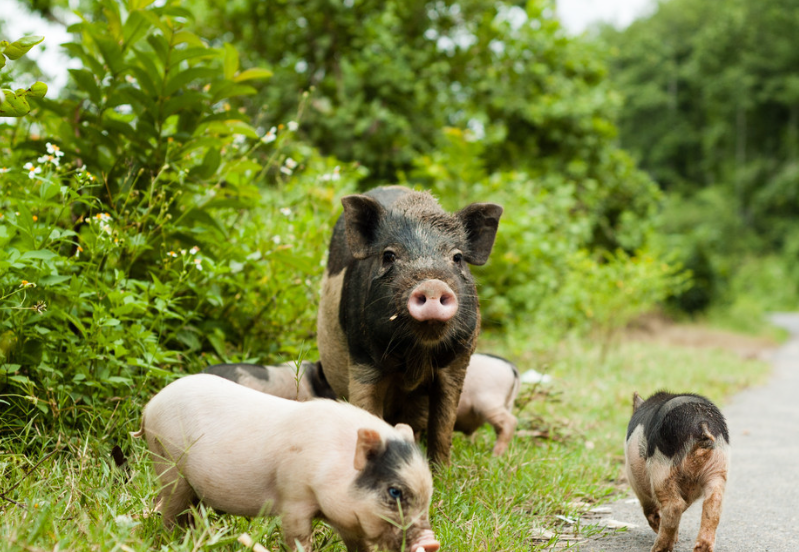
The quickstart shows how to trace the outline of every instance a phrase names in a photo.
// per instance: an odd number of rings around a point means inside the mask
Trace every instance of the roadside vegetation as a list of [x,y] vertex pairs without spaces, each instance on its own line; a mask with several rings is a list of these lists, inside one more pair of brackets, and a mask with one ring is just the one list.
[[[519,404],[519,434],[505,458],[490,457],[493,436],[486,427],[472,439],[456,437],[452,466],[437,475],[431,522],[445,548],[465,550],[527,550],[565,543],[598,531],[579,516],[617,490],[622,437],[634,388],[645,395],[661,387],[702,392],[717,401],[763,377],[768,365],[726,352],[627,341],[623,329],[638,316],[691,292],[703,276],[660,223],[674,202],[616,141],[621,98],[610,84],[602,45],[564,36],[547,0],[528,1],[525,11],[509,2],[286,2],[192,0],[41,0],[34,9],[52,20],[64,19],[67,4],[81,16],[69,28],[74,40],[63,46],[73,61],[70,85],[56,98],[44,93],[42,71],[25,56],[48,40],[8,36],[14,29],[1,26],[3,113],[18,118],[0,122],[0,468],[0,537],[10,550],[194,550],[204,547],[239,551],[235,540],[243,530],[277,551],[280,523],[211,514],[189,532],[164,533],[152,508],[157,487],[142,443],[131,439],[146,400],[172,379],[219,362],[271,363],[316,358],[315,317],[328,240],[344,195],[389,182],[431,190],[450,211],[474,201],[493,201],[506,207],[490,263],[476,270],[485,331],[480,348],[555,377],[551,386],[525,389]],[[765,274],[755,262],[737,273],[739,320],[755,320],[763,306],[747,282],[776,282],[786,274],[776,261]],[[343,550],[334,534],[320,523],[316,543],[320,549]]]

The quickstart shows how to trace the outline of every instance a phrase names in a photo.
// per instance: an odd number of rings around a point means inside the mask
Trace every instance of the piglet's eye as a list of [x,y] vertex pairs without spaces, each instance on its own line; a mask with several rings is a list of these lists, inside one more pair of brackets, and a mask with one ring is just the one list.
[[463,257],[462,253],[456,253],[453,257],[453,261],[457,264],[461,263],[463,259]]
[[396,259],[396,254],[392,251],[388,250],[383,252],[383,263],[389,264],[394,262]]
[[402,497],[402,491],[399,489],[395,487],[389,487],[388,489],[388,493],[391,498],[395,500],[403,498]]

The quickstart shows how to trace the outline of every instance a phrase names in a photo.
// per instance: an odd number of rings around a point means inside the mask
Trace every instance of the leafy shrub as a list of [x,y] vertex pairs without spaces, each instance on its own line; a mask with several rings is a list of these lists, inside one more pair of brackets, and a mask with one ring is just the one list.
[[237,52],[230,46],[213,49],[189,30],[190,14],[175,1],[155,8],[137,0],[106,2],[105,19],[72,26],[79,40],[64,47],[84,65],[71,71],[73,83],[69,97],[59,101],[41,100],[31,115],[34,125],[2,125],[0,197],[0,306],[6,314],[0,321],[0,399],[9,413],[4,430],[21,426],[38,417],[75,424],[83,412],[114,397],[131,395],[179,372],[199,370],[206,363],[223,360],[286,360],[307,354],[313,346],[318,279],[338,193],[354,187],[355,174],[293,141],[297,122],[269,130],[255,128],[233,105],[239,97],[257,91],[251,84],[270,75],[263,69],[238,70]]

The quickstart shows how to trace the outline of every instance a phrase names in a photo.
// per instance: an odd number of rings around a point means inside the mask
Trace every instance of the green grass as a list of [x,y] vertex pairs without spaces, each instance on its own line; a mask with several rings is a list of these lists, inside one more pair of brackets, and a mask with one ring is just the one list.
[[[492,458],[493,432],[486,426],[470,438],[456,433],[452,465],[437,474],[430,520],[444,550],[540,550],[567,536],[595,531],[591,526],[569,525],[563,518],[575,519],[589,506],[610,498],[620,487],[624,435],[634,389],[646,396],[658,389],[699,392],[723,405],[726,397],[743,388],[763,381],[770,367],[765,363],[742,360],[730,352],[706,349],[687,349],[648,343],[621,343],[600,363],[599,347],[588,346],[585,341],[570,341],[544,361],[524,355],[524,339],[519,335],[501,337],[486,335],[482,348],[518,359],[521,370],[546,368],[556,380],[544,389],[522,391],[519,431],[505,457]],[[193,531],[164,532],[157,515],[149,515],[158,488],[142,441],[130,439],[126,432],[137,429],[141,404],[135,399],[116,404],[113,416],[98,416],[91,432],[47,440],[38,439],[39,449],[25,450],[37,430],[33,426],[0,442],[1,493],[19,505],[0,499],[0,541],[8,551],[67,550],[117,551],[146,550],[243,550],[234,539],[245,531],[272,550],[280,550],[280,523],[275,519],[250,520],[208,512]],[[336,533],[318,522],[315,541],[317,550],[344,551]],[[109,455],[116,438],[128,455],[129,469],[117,468]],[[61,449],[26,476],[26,472],[58,445]]]

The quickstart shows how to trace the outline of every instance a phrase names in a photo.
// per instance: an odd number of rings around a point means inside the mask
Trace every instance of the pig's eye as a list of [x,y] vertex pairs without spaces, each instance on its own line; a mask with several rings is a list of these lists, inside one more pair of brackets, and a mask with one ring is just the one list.
[[383,252],[383,256],[382,260],[384,264],[389,264],[393,263],[396,259],[396,254],[392,251],[388,250]]
[[459,264],[462,262],[463,258],[463,257],[462,253],[456,253],[453,257],[453,259],[454,263]]
[[395,487],[389,487],[388,489],[388,493],[391,498],[395,500],[403,498],[402,497],[402,491],[399,489]]

